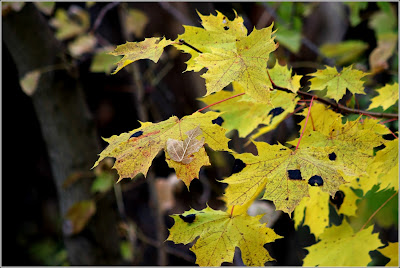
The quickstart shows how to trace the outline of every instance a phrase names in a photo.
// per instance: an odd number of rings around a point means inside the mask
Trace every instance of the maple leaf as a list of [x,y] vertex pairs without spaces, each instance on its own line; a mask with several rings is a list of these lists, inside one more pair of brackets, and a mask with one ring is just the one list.
[[378,108],[376,107],[382,106],[384,111],[385,110],[389,108],[389,107],[393,105],[398,101],[399,97],[399,88],[398,83],[393,83],[395,84],[391,85],[388,84],[381,88],[377,90],[379,94],[379,95],[371,99],[372,102],[368,109]]
[[[389,141],[385,143],[385,148],[377,152],[372,162],[368,168],[368,175],[367,179],[371,182],[369,190],[376,184],[380,184],[380,188],[381,190],[394,187],[397,192],[399,188],[398,175],[398,139],[394,139],[396,140]],[[364,188],[365,193],[368,190]]]
[[216,210],[207,207],[203,210],[199,211],[192,209],[180,215],[171,215],[175,222],[174,226],[170,230],[170,236],[166,239],[179,243],[187,244],[199,237],[191,249],[196,255],[196,263],[200,266],[219,266],[224,262],[232,262],[236,246],[240,248],[243,261],[246,266],[264,266],[265,262],[274,260],[264,247],[264,244],[272,242],[282,237],[278,235],[271,229],[260,223],[261,215],[253,217],[246,214],[231,215],[227,212]]
[[167,151],[171,159],[177,162],[181,162],[184,164],[189,164],[193,159],[192,154],[199,151],[202,146],[203,148],[205,138],[203,136],[201,140],[194,139],[203,133],[198,125],[195,129],[190,130],[186,132],[187,138],[183,141],[176,140],[171,138],[167,140]]
[[[221,114],[214,112],[200,113],[196,112],[179,120],[176,116],[171,117],[167,120],[154,124],[147,122],[142,124],[140,128],[105,139],[109,144],[100,154],[99,158],[96,162],[93,167],[97,166],[105,157],[112,157],[116,158],[113,168],[117,169],[119,176],[119,181],[125,178],[133,178],[140,173],[146,175],[152,161],[163,148],[167,152],[167,140],[179,138],[184,141],[183,133],[193,130],[199,126],[205,143],[213,150],[220,150],[231,151],[228,147],[228,139],[225,135],[226,130],[218,125],[211,122]],[[185,173],[180,172],[180,174],[193,174],[193,168],[200,163],[209,163],[204,160],[204,155],[200,152],[194,153],[193,165],[189,164],[188,165],[182,164],[192,171]],[[182,178],[186,183],[191,181],[194,178]],[[196,154],[201,159],[196,160]],[[179,166],[181,169],[186,167]]]
[[[211,109],[222,112],[221,118],[223,119],[222,126],[229,131],[237,129],[240,137],[246,137],[260,124],[266,125],[262,129],[266,132],[275,128],[289,113],[293,112],[297,100],[295,94],[288,93],[281,91],[275,91],[271,96],[271,105],[249,101],[244,98],[246,96],[240,96],[213,106]],[[200,98],[201,101],[207,104],[211,104],[238,94],[244,92],[243,87],[236,82],[233,82],[233,91],[227,91],[223,90],[214,94]]]
[[[294,213],[295,228],[297,229],[303,221],[303,225],[308,225],[311,233],[313,233],[317,239],[329,225],[329,194],[321,191],[318,187],[313,187],[309,186],[309,192],[310,196],[303,198],[295,210]],[[356,214],[357,207],[356,203],[359,198],[352,190],[350,187],[356,188],[355,180],[351,181],[353,182],[340,185],[339,190],[344,193],[343,201],[338,210],[336,206],[338,214],[343,214],[347,216],[355,216]]]
[[320,236],[321,241],[309,247],[306,247],[309,253],[304,260],[303,266],[332,266],[332,264],[339,267],[350,266],[366,266],[372,260],[369,254],[369,252],[374,250],[383,245],[378,238],[378,233],[372,234],[373,226],[356,233],[355,234],[352,228],[344,218],[341,225],[328,228]]
[[[346,176],[359,176],[367,174],[366,170],[373,157],[373,148],[379,146],[385,142],[381,135],[389,133],[385,126],[378,124],[378,120],[368,118],[361,122],[361,116],[359,119],[342,123],[342,116],[333,112],[321,104],[316,103],[312,107],[310,114],[312,120],[312,124],[308,124],[303,134],[309,138],[300,142],[304,146],[308,146],[323,147],[327,146],[336,147],[335,153],[330,156],[332,161],[345,167],[344,171]],[[301,128],[300,132],[304,129],[305,119],[300,122]],[[295,146],[299,139],[287,142]],[[308,112],[308,108],[303,111],[303,116]]]
[[294,215],[295,227],[297,229],[303,221],[303,225],[308,225],[311,233],[315,235],[316,239],[318,239],[319,235],[323,233],[325,229],[329,224],[329,193],[323,192],[317,187],[313,187],[309,186],[309,196],[302,199],[299,204],[294,211]]
[[363,84],[364,82],[360,80],[369,74],[352,68],[352,66],[344,67],[342,71],[338,73],[335,67],[326,66],[326,69],[321,70],[317,70],[315,73],[311,73],[310,76],[314,76],[314,78],[310,79],[311,84],[310,86],[310,90],[323,90],[327,88],[326,96],[334,99],[338,102],[346,92],[346,88],[354,94],[365,94]]
[[236,48],[231,50],[215,47],[210,48],[211,52],[203,53],[194,59],[197,65],[209,69],[202,76],[206,81],[206,87],[207,91],[206,96],[210,94],[221,90],[232,82],[235,81],[242,85],[248,95],[257,101],[266,103],[270,103],[270,89],[272,88],[266,70],[269,54],[276,49],[276,45],[272,36],[272,26],[260,30],[253,29],[250,35],[236,40]]
[[391,266],[398,267],[398,261],[399,253],[398,255],[399,246],[398,242],[394,243],[389,242],[387,246],[381,249],[378,249],[379,252],[383,255],[388,258],[390,258],[390,261],[384,266]]
[[123,55],[123,58],[117,62],[117,69],[111,74],[116,74],[120,70],[126,66],[138,60],[143,59],[149,59],[156,63],[157,63],[162,54],[165,47],[175,42],[164,38],[154,37],[152,38],[147,38],[141,42],[126,42],[125,44],[117,46],[117,47],[114,51],[109,53],[111,55],[118,56]]
[[345,182],[338,170],[342,168],[328,158],[334,152],[334,148],[330,147],[310,147],[300,148],[295,152],[282,145],[272,145],[262,142],[254,142],[258,151],[258,156],[249,153],[239,154],[232,154],[236,159],[240,159],[246,165],[242,171],[231,176],[221,181],[229,184],[225,194],[229,205],[242,205],[250,200],[256,194],[260,187],[265,188],[263,199],[272,200],[275,205],[277,210],[281,210],[290,214],[303,198],[308,196],[308,183],[312,185],[316,182],[323,191],[327,192],[333,196],[341,184]]
[[232,21],[217,10],[217,15],[202,16],[198,11],[198,14],[202,21],[203,28],[184,25],[185,32],[177,37],[175,47],[184,52],[191,54],[191,58],[186,62],[187,66],[186,71],[193,71],[198,72],[204,67],[196,65],[195,58],[200,55],[199,52],[190,47],[179,44],[179,40],[183,40],[190,44],[203,53],[211,53],[211,47],[218,47],[227,50],[231,50],[236,48],[236,37],[243,37],[247,36],[247,30],[243,23],[243,18],[239,17],[235,11],[235,17]]
[[289,90],[295,93],[299,90],[300,86],[300,81],[302,77],[301,75],[295,75],[293,76],[291,75],[292,71],[287,65],[281,65],[277,62],[276,62],[273,68],[269,69],[269,71],[268,72],[272,80],[276,85]]

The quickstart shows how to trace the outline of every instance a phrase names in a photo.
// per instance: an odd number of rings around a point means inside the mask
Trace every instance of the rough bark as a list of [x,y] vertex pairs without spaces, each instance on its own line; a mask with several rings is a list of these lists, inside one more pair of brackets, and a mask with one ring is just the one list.
[[[60,212],[62,217],[74,203],[92,198],[90,192],[91,178],[83,178],[66,189],[62,185],[67,177],[76,172],[88,172],[95,161],[100,149],[94,124],[85,102],[84,94],[76,77],[73,73],[74,67],[72,63],[65,60],[65,55],[61,44],[54,36],[45,19],[32,4],[27,4],[20,12],[12,12],[3,17],[3,39],[15,62],[20,78],[30,71],[40,68],[52,66],[64,66],[69,68],[55,70],[46,72],[41,75],[37,89],[32,96],[32,101],[41,126],[41,130],[46,144],[55,183],[58,193]],[[97,201],[97,212],[82,233],[70,236],[64,232],[64,241],[67,249],[70,265],[117,265],[122,263],[119,251],[119,239],[117,231],[117,215],[112,206],[114,199],[112,195]]]

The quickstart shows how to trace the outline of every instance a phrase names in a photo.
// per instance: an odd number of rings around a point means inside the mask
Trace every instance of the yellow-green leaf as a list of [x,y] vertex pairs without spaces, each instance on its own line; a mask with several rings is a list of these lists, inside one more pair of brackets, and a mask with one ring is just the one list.
[[[273,129],[290,113],[294,110],[296,103],[296,96],[297,95],[281,91],[277,91],[271,94],[271,105],[245,100],[244,96],[240,96],[213,106],[212,105],[211,109],[220,111],[222,114],[221,116],[223,120],[222,125],[225,128],[229,131],[237,129],[240,137],[246,137],[261,124],[266,125],[260,129],[260,132],[256,134],[258,136],[267,132]],[[198,99],[207,104],[211,104],[244,92],[243,87],[236,82],[232,82],[234,91],[226,91],[224,90]]]
[[76,203],[70,207],[65,216],[66,222],[64,223],[63,230],[65,234],[71,235],[76,234],[82,231],[96,211],[96,203],[92,200],[81,201]]
[[304,197],[309,196],[308,191],[308,183],[312,184],[316,181],[321,189],[333,196],[341,184],[345,182],[338,170],[342,168],[329,159],[329,155],[335,150],[331,147],[310,147],[300,148],[295,152],[282,145],[272,145],[262,142],[255,142],[258,152],[258,156],[249,153],[239,154],[233,154],[235,158],[242,160],[246,166],[241,172],[233,174],[232,176],[223,180],[224,183],[229,183],[225,194],[229,205],[242,205],[251,200],[254,195],[258,192],[260,188],[266,188],[262,199],[273,200],[277,210],[281,210],[290,214]]
[[66,10],[62,9],[57,9],[54,16],[50,21],[51,25],[56,28],[56,38],[60,40],[65,40],[79,35],[85,32],[89,29],[90,25],[90,17],[89,13],[85,10],[76,6],[71,6],[70,11],[75,15],[76,19],[71,19],[68,14]]
[[352,66],[344,67],[342,71],[338,73],[335,67],[326,66],[326,69],[320,70],[316,70],[318,71],[309,75],[315,77],[310,80],[311,84],[310,86],[310,90],[321,90],[327,89],[326,97],[332,98],[338,101],[341,99],[346,92],[346,87],[352,94],[365,94],[363,84],[364,82],[360,80],[368,74],[358,70],[352,68]]
[[296,230],[300,224],[304,219],[303,225],[309,226],[310,232],[314,234],[318,240],[319,235],[323,233],[325,229],[329,224],[329,194],[321,191],[318,187],[313,187],[309,186],[309,192],[310,196],[303,199],[301,201],[294,211],[294,216],[295,226]]
[[186,71],[193,71],[198,72],[204,67],[200,66],[197,66],[194,59],[199,56],[199,52],[188,46],[179,44],[178,40],[182,40],[204,53],[211,53],[211,48],[221,48],[227,50],[231,50],[236,49],[236,37],[243,37],[247,36],[247,30],[243,23],[243,19],[236,14],[236,16],[232,21],[217,10],[217,15],[204,16],[199,13],[198,14],[202,20],[202,24],[204,28],[184,25],[185,32],[177,37],[175,47],[186,53],[191,53],[191,58],[186,62],[187,66]]
[[320,236],[321,241],[309,247],[304,248],[309,251],[309,253],[304,260],[303,266],[331,266],[333,265],[341,267],[350,266],[367,266],[371,259],[369,252],[374,250],[383,245],[378,238],[378,233],[372,234],[373,226],[355,233],[344,218],[341,225],[328,228]]
[[149,21],[149,19],[146,14],[142,11],[138,9],[128,9],[125,26],[126,24],[126,30],[131,33],[132,33],[137,37],[143,37],[143,32],[145,28]]
[[287,66],[283,65],[280,65],[277,61],[276,63],[273,68],[272,68],[268,70],[269,74],[270,75],[272,80],[276,85],[287,89],[295,93],[299,90],[300,86],[300,81],[302,77],[301,75],[296,75],[292,76],[292,69]]
[[[383,126],[378,124],[378,120],[370,119],[349,121],[344,124],[342,122],[342,116],[333,112],[323,105],[317,103],[312,106],[310,115],[312,119],[308,122],[307,127],[304,132],[304,136],[310,137],[301,141],[301,145],[306,146],[324,147],[327,146],[336,147],[334,154],[331,155],[332,161],[330,162],[339,164],[345,168],[345,175],[350,176],[359,176],[367,174],[367,168],[373,157],[373,148],[378,146],[384,143],[383,134],[391,133]],[[288,142],[293,145],[297,145],[298,139]],[[302,132],[305,123],[305,119],[300,123]],[[308,112],[308,108],[304,110],[303,115]]]
[[121,56],[115,57],[117,56],[109,55],[108,52],[100,51],[95,54],[93,58],[92,62],[90,66],[90,71],[95,73],[102,72],[107,73],[105,74],[110,74],[116,62],[122,58]]
[[[186,132],[200,126],[202,133],[201,137],[204,137],[206,143],[212,150],[221,150],[230,151],[228,144],[229,139],[225,135],[226,130],[218,125],[211,122],[221,114],[214,112],[200,113],[196,112],[179,120],[176,115],[164,121],[155,124],[147,122],[142,124],[140,128],[105,139],[109,144],[100,154],[99,158],[94,165],[95,168],[105,157],[112,157],[116,158],[113,168],[117,169],[119,176],[119,181],[125,178],[133,178],[140,173],[146,175],[152,161],[163,148],[166,152],[166,144],[168,139],[178,139],[182,141],[186,139]],[[199,162],[205,163],[204,159]],[[187,166],[193,168],[192,164]],[[199,164],[196,160],[195,164]]]
[[165,47],[172,44],[173,41],[163,38],[153,37],[151,38],[147,38],[141,42],[126,42],[125,44],[117,46],[117,48],[112,52],[110,52],[111,55],[118,56],[123,55],[123,58],[117,62],[117,67],[113,74],[115,74],[120,70],[126,66],[138,60],[143,59],[149,59],[156,63],[157,63],[162,54]]
[[175,222],[174,226],[170,230],[170,234],[167,240],[185,244],[190,243],[199,237],[191,249],[196,255],[196,263],[200,266],[219,266],[224,262],[232,262],[236,246],[240,248],[243,261],[246,266],[264,266],[265,262],[274,260],[264,247],[264,244],[272,242],[282,237],[278,235],[272,230],[259,222],[262,215],[252,217],[246,214],[232,215],[227,212],[212,209],[208,207],[201,211],[197,211],[192,209],[180,215],[173,215]]
[[203,53],[195,58],[195,63],[204,68],[207,68],[207,72],[201,76],[206,79],[206,85],[207,91],[206,96],[214,92],[218,92],[234,81],[238,82],[244,89],[247,94],[255,100],[259,102],[270,103],[271,98],[270,94],[271,85],[266,70],[269,54],[276,49],[276,45],[272,36],[272,26],[259,30],[253,29],[252,33],[248,36],[236,40],[236,48],[231,50],[219,48],[211,47],[211,52]]
[[352,63],[368,49],[368,44],[359,40],[348,40],[338,43],[328,43],[321,46],[320,49],[321,51],[326,57],[335,59],[337,64],[340,65]]
[[395,84],[391,85],[388,84],[381,88],[377,89],[377,91],[379,95],[371,99],[372,102],[369,107],[369,110],[377,107],[382,106],[384,111],[385,110],[389,108],[389,107],[393,105],[398,101],[399,97],[399,87],[398,83],[393,83]]
[[390,258],[390,261],[384,266],[393,266],[398,267],[399,265],[398,261],[399,255],[399,246],[398,242],[394,243],[390,243],[389,241],[388,246],[384,247],[386,248],[378,249],[379,253],[380,252],[386,257]]
[[50,16],[53,12],[55,6],[55,2],[33,2],[38,9],[42,12],[48,16]]

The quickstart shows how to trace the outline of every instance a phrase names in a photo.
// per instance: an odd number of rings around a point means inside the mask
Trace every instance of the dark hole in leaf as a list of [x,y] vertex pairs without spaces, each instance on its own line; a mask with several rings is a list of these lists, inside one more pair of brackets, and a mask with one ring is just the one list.
[[224,121],[225,120],[221,117],[217,117],[216,119],[212,120],[213,125],[214,124],[218,124],[217,125],[221,126]]
[[282,113],[283,111],[284,113],[284,109],[280,107],[277,107],[273,109],[268,113],[268,115],[272,114],[273,117],[278,115]]
[[184,215],[179,215],[180,218],[185,222],[189,223],[193,223],[193,222],[195,219],[196,215],[194,214],[188,214],[190,215],[182,216]]
[[281,148],[280,151],[282,151],[287,150],[285,148]]
[[311,177],[308,181],[309,185],[314,186],[321,186],[323,185],[323,181],[322,177],[318,176],[319,175],[315,175]]
[[224,26],[224,30],[229,30],[229,27],[228,26]]
[[232,174],[238,173],[239,172],[243,170],[246,165],[243,161],[239,159],[235,159],[234,165],[232,170]]
[[294,180],[302,180],[302,178],[300,170],[288,170],[288,175],[289,179]]
[[332,162],[333,161],[336,159],[336,155],[333,151],[330,155],[329,153],[329,158]]
[[137,137],[141,136],[143,133],[143,131],[138,131],[136,132],[130,136],[130,138]]
[[273,117],[274,117],[282,113],[283,111],[284,113],[284,109],[280,107],[277,107],[273,109],[268,113],[268,115],[272,115],[272,116],[269,123],[271,124]]
[[337,209],[341,209],[340,208],[344,200],[345,194],[341,191],[337,191],[334,197],[330,197],[330,201]]

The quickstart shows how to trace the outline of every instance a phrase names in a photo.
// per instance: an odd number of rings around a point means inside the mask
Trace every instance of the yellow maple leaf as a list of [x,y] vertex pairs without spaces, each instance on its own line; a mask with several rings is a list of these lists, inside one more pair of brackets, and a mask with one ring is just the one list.
[[301,75],[296,75],[292,76],[292,69],[290,68],[286,65],[281,65],[277,62],[276,62],[273,68],[269,69],[268,71],[271,78],[275,85],[285,88],[295,93],[299,90],[300,86],[300,81],[302,77]]
[[[311,233],[313,233],[317,239],[329,225],[329,194],[321,191],[318,187],[313,187],[309,186],[309,192],[310,196],[303,199],[301,201],[294,211],[295,228],[297,229],[304,219],[303,225],[308,225]],[[345,194],[338,210],[335,205],[335,208],[339,214],[343,214],[347,216],[355,216],[357,208],[356,201],[360,198],[352,191],[351,187],[356,188],[355,179],[351,183],[347,183],[340,185],[339,190]]]
[[195,63],[200,66],[209,70],[201,76],[206,80],[207,95],[221,90],[232,82],[235,81],[242,85],[246,93],[251,97],[257,101],[266,103],[270,103],[270,89],[272,88],[266,70],[269,54],[276,49],[276,45],[272,36],[272,25],[261,30],[253,29],[250,35],[236,40],[236,48],[229,50],[215,47],[211,47],[211,52],[203,53],[195,58]]
[[344,67],[342,71],[338,73],[335,67],[326,66],[326,69],[321,70],[317,70],[315,73],[311,73],[310,76],[314,76],[314,78],[310,79],[311,84],[310,86],[310,90],[323,90],[327,88],[326,96],[334,99],[338,102],[346,92],[346,87],[352,94],[365,94],[363,86],[363,81],[360,80],[368,74],[358,70],[352,68],[352,66]]
[[252,217],[246,214],[232,215],[227,212],[216,210],[207,207],[203,210],[199,211],[192,209],[180,215],[172,215],[175,221],[174,225],[170,230],[170,236],[166,239],[179,243],[187,244],[199,237],[191,249],[196,255],[196,263],[200,266],[219,266],[224,262],[232,262],[236,246],[240,248],[243,261],[246,266],[264,266],[265,262],[274,260],[264,247],[264,244],[272,242],[282,237],[278,235],[271,229],[266,227],[266,224],[261,224],[259,221],[263,215]]
[[390,261],[384,266],[393,266],[398,267],[399,250],[399,246],[398,242],[394,243],[390,243],[389,241],[388,246],[387,246],[381,249],[378,249],[379,253],[380,252],[386,257],[390,258]]
[[394,190],[398,191],[399,187],[398,164],[398,139],[394,139],[396,140],[389,141],[385,143],[385,148],[377,152],[372,162],[368,168],[368,179],[372,182],[368,185],[380,184],[380,190],[394,187]]
[[152,38],[147,38],[141,42],[126,42],[125,44],[117,46],[117,47],[114,51],[109,53],[110,54],[115,56],[119,56],[123,55],[123,58],[117,62],[117,69],[111,74],[116,74],[120,70],[126,66],[138,60],[143,59],[149,59],[156,63],[157,63],[162,54],[165,47],[175,42],[164,38],[154,37]]
[[299,204],[296,208],[294,212],[294,216],[295,226],[296,230],[300,225],[300,223],[304,220],[303,225],[308,225],[310,229],[310,232],[314,234],[318,240],[319,235],[323,233],[325,228],[329,225],[329,194],[321,191],[318,187],[313,187],[309,186],[309,192],[310,196],[302,199]]
[[371,99],[372,102],[368,109],[378,108],[376,107],[382,106],[384,111],[385,110],[389,108],[389,107],[393,105],[398,101],[399,97],[399,87],[398,83],[393,83],[395,84],[391,85],[388,84],[381,88],[377,89],[377,91],[379,95]]
[[167,151],[166,154],[166,160],[170,168],[174,168],[175,172],[176,172],[176,176],[184,182],[188,189],[190,184],[193,179],[198,178],[200,170],[202,166],[207,166],[211,165],[211,164],[203,146],[199,151],[193,154],[193,159],[190,163],[186,164],[172,160]]
[[[271,105],[245,100],[244,96],[240,96],[213,106],[212,109],[222,112],[223,121],[222,126],[229,131],[232,130],[237,129],[240,137],[246,137],[261,124],[266,125],[262,129],[264,133],[275,128],[289,113],[293,112],[297,101],[295,93],[293,94],[281,91],[275,91],[271,96]],[[211,104],[244,92],[243,87],[236,82],[233,82],[233,91],[221,91],[217,93],[198,99],[207,104]]]
[[[373,158],[373,148],[381,145],[385,142],[381,135],[389,133],[385,126],[378,124],[378,120],[368,118],[362,121],[359,119],[342,123],[342,116],[331,111],[323,105],[317,103],[311,108],[310,117],[313,119],[308,122],[307,127],[304,132],[304,135],[310,138],[301,141],[301,145],[306,146],[324,147],[327,146],[336,147],[334,154],[331,155],[332,161],[345,167],[345,176],[351,176],[345,179],[347,180],[353,179],[356,176],[366,175],[368,166]],[[297,145],[298,139],[288,142],[288,144]],[[305,119],[300,122],[302,132],[305,124]],[[304,110],[303,115],[308,113],[308,108]]]
[[195,58],[200,55],[199,52],[188,46],[183,45],[179,43],[179,40],[183,40],[203,53],[211,53],[211,47],[221,48],[227,50],[231,50],[236,48],[236,37],[243,37],[247,36],[247,30],[243,23],[243,19],[237,15],[235,10],[236,17],[232,21],[218,11],[216,16],[212,15],[207,16],[201,15],[198,11],[198,14],[202,21],[203,28],[184,25],[185,32],[177,37],[175,47],[184,52],[191,54],[191,58],[186,62],[187,66],[186,71],[193,71],[198,72],[204,67],[196,65]]
[[[112,157],[116,158],[113,168],[117,169],[119,176],[119,181],[125,178],[133,178],[140,173],[146,175],[152,161],[163,148],[167,152],[166,146],[168,139],[176,139],[185,140],[185,132],[192,130],[199,126],[202,132],[201,136],[209,147],[214,150],[221,150],[230,151],[228,144],[229,139],[225,135],[226,130],[218,125],[211,122],[221,114],[214,112],[200,113],[196,112],[179,120],[176,116],[171,117],[167,120],[154,124],[147,122],[142,124],[140,128],[105,139],[109,144],[100,154],[99,158],[96,162],[93,167],[97,166],[105,157]],[[192,176],[194,168],[201,163],[208,163],[208,158],[200,152],[195,153],[199,158],[191,165],[185,165],[190,171],[183,172],[182,167],[178,165],[173,166],[179,170],[179,174],[184,174]],[[180,179],[188,183],[197,176],[190,178],[185,177]]]
[[243,161],[246,166],[241,172],[237,173],[221,181],[228,184],[225,195],[227,199],[228,205],[242,205],[249,201],[258,192],[260,188],[266,188],[262,199],[273,200],[277,210],[281,210],[290,214],[304,197],[309,196],[308,191],[308,184],[312,185],[316,182],[323,191],[328,193],[333,196],[341,184],[345,182],[339,171],[341,167],[329,159],[329,154],[333,153],[333,148],[329,147],[306,147],[293,151],[282,145],[272,145],[262,142],[254,142],[258,151],[258,156],[249,153],[239,154],[233,154],[234,157]]
[[341,225],[328,228],[320,235],[320,241],[312,246],[304,248],[309,251],[309,253],[304,260],[303,266],[332,266],[333,264],[340,267],[349,266],[366,266],[372,260],[369,254],[369,252],[374,250],[383,245],[378,238],[378,233],[372,234],[373,226],[355,233],[352,228],[344,218]]

